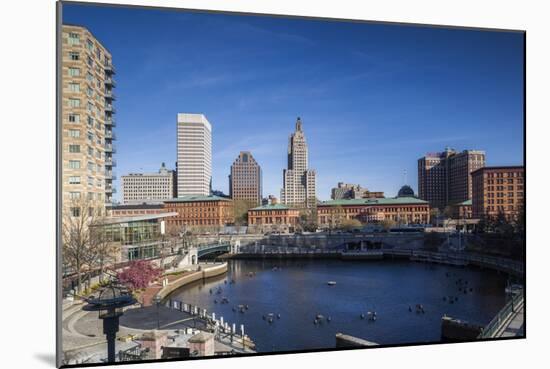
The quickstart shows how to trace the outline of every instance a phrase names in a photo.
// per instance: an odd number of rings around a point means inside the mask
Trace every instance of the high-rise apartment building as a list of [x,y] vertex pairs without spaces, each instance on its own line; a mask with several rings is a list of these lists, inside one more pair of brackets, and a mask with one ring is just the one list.
[[123,204],[150,203],[155,203],[174,198],[176,194],[175,189],[175,172],[167,169],[163,162],[158,172],[154,173],[131,173],[121,177]]
[[245,200],[257,205],[261,205],[262,195],[262,173],[261,168],[250,152],[241,152],[234,162],[231,167],[231,173],[229,176],[229,187],[230,197],[234,200]]
[[308,169],[308,149],[304,133],[302,129],[302,120],[298,117],[296,122],[295,131],[289,138],[288,153],[288,168],[283,170],[283,187],[281,191],[281,203],[288,205],[293,205],[311,207],[316,205],[316,171]]
[[[62,134],[62,179],[63,201],[86,199],[98,205],[98,211],[103,212],[106,204],[112,203],[112,195],[115,191],[113,184],[115,177],[113,172],[115,147],[113,143],[115,139],[113,129],[115,125],[113,101],[115,97],[113,91],[115,84],[113,77],[114,69],[110,52],[84,27],[72,25],[62,25]],[[76,214],[79,210],[75,208],[70,210]]]
[[472,184],[471,173],[476,170],[485,166],[485,152],[477,150],[466,150],[459,152],[452,149],[446,148],[445,151],[436,153],[429,153],[418,160],[418,189],[420,198],[429,202],[432,207],[436,207],[442,209],[449,205],[456,204],[468,200],[472,198]]
[[203,114],[197,114],[179,113],[177,116],[177,196],[182,197],[190,195],[199,195],[208,196],[211,192],[212,162],[212,130],[211,125],[207,119]]
[[503,167],[486,167],[478,169],[472,173],[472,217],[477,219],[490,218],[496,218],[499,214],[503,214],[508,220],[513,220],[524,210],[525,202],[525,189],[524,166],[505,166]]

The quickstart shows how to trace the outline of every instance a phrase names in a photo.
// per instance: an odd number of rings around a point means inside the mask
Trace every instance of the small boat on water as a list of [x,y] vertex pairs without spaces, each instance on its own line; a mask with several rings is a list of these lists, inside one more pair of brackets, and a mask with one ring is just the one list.
[[327,285],[332,286],[336,285],[336,282],[334,281],[329,281],[328,280]]

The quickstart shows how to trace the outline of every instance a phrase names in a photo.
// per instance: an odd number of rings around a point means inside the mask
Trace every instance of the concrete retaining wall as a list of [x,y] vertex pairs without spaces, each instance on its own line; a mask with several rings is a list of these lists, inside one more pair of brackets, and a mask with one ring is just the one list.
[[163,299],[165,298],[174,291],[183,286],[191,283],[196,281],[220,275],[226,273],[228,268],[227,263],[222,263],[222,264],[210,266],[201,266],[201,270],[196,271],[185,275],[171,282],[166,286],[161,289],[157,294],[159,296]]

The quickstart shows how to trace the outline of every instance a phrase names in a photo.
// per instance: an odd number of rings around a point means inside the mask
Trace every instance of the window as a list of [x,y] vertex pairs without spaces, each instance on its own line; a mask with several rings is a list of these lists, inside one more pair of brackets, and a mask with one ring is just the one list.
[[71,200],[75,200],[80,199],[80,197],[81,193],[79,192],[71,192],[69,193],[69,197]]
[[80,69],[78,68],[74,68],[70,67],[68,70],[69,76],[76,77],[74,76],[79,76],[80,74]]
[[89,82],[93,84],[94,78],[93,76],[89,71],[86,76],[86,78]]
[[74,123],[79,123],[80,121],[80,116],[77,114],[69,114],[68,118],[69,122]]
[[89,116],[88,119],[88,121],[87,122],[89,127],[93,127],[94,122],[94,118]]
[[69,91],[72,92],[79,92],[80,90],[80,85],[77,83],[69,83]]
[[80,167],[80,161],[78,160],[70,160],[69,163],[69,168],[72,169],[79,169]]
[[69,52],[69,55],[70,59],[74,61],[78,61],[79,59],[79,53],[77,52]]
[[87,132],[87,137],[88,141],[93,141],[93,133],[90,131]]
[[70,177],[69,178],[69,184],[79,184],[81,183],[81,179],[80,176],[72,176]]
[[80,107],[80,101],[81,100],[77,99],[70,98],[69,101],[69,107],[75,108]]
[[74,217],[79,217],[80,215],[80,208],[78,207],[71,207],[70,210],[71,215]]
[[87,45],[86,45],[88,49],[89,50],[93,50],[94,46],[93,42],[89,39],[87,39]]
[[80,145],[70,144],[69,147],[69,152],[72,153],[80,153]]
[[76,33],[71,33],[73,32],[69,33],[68,41],[69,45],[79,45],[79,35]]
[[89,146],[88,147],[88,155],[93,156],[93,148]]
[[71,129],[69,129],[68,133],[70,138],[71,137],[77,138],[80,137],[80,130]]
[[87,167],[89,171],[95,171],[95,164],[92,162],[88,162]]

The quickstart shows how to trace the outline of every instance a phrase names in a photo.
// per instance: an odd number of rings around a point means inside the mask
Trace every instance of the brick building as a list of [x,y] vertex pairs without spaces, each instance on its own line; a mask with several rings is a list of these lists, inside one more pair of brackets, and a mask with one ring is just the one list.
[[292,208],[282,204],[269,204],[253,208],[248,210],[248,226],[265,226],[280,225],[288,227],[293,227],[297,224],[300,212],[299,209]]
[[234,223],[233,206],[233,201],[227,198],[214,196],[188,195],[164,201],[164,209],[169,212],[177,212],[176,216],[167,219],[167,226],[184,226],[211,227],[219,227]]
[[500,167],[485,167],[477,170],[472,173],[472,188],[473,192],[472,203],[472,217],[480,219],[497,217],[499,213],[504,214],[508,220],[512,220],[523,210],[525,202],[525,191],[524,170],[524,166],[502,166]]
[[343,220],[357,219],[363,223],[374,223],[386,220],[392,220],[398,223],[405,224],[425,224],[429,223],[430,217],[430,207],[428,202],[412,197],[398,197],[394,198],[360,199],[350,199],[326,201],[317,205],[318,224],[323,227],[336,227]]

